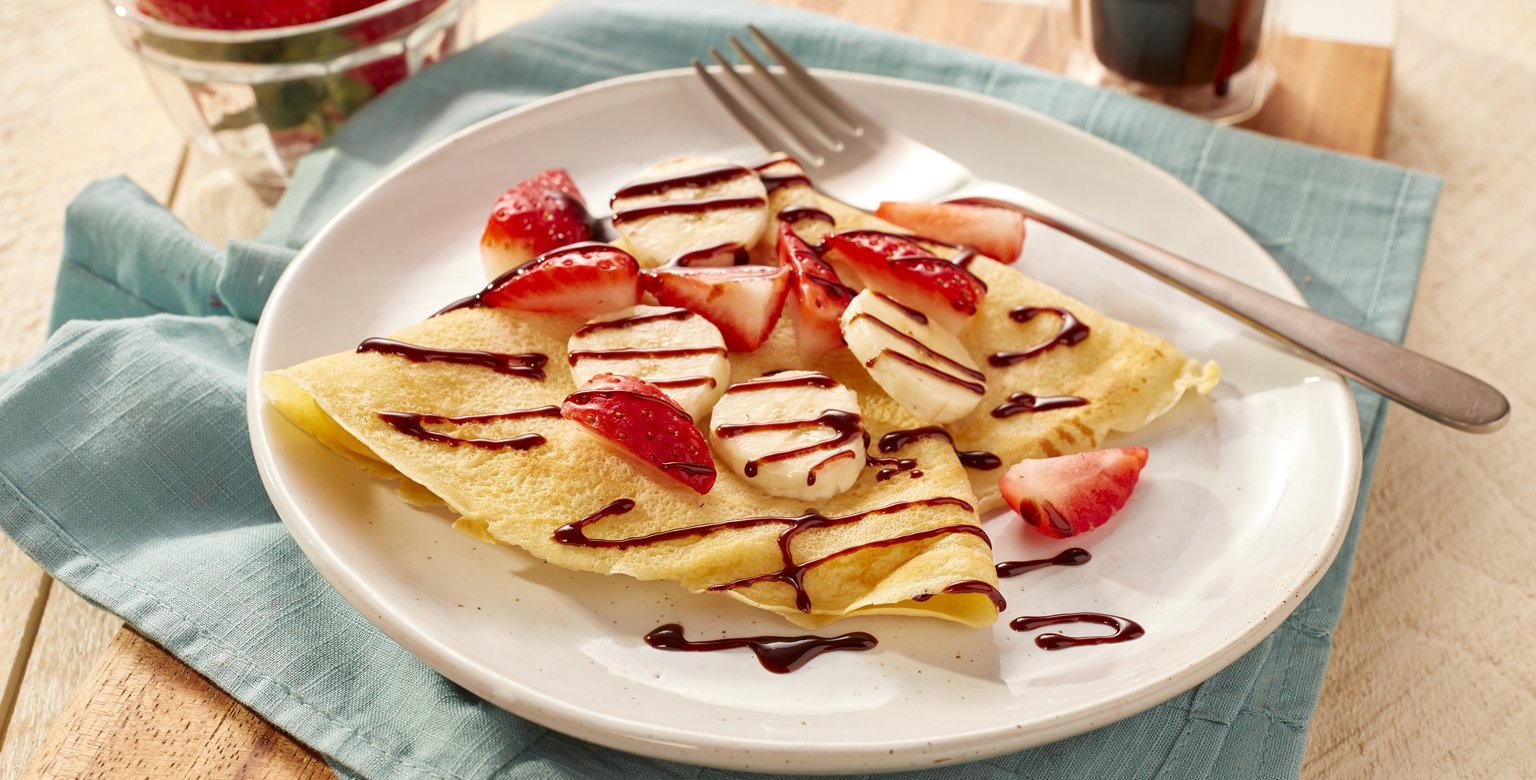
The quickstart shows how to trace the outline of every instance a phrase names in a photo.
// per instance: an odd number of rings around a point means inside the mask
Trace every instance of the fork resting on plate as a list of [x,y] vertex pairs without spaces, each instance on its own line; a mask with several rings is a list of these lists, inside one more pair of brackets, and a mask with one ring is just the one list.
[[838,200],[872,211],[882,201],[964,201],[1014,209],[1139,268],[1284,343],[1309,360],[1331,368],[1429,418],[1466,432],[1490,433],[1505,425],[1511,411],[1507,399],[1489,384],[1404,347],[1236,281],[1032,193],[979,177],[951,158],[877,122],[835,94],[761,31],[748,25],[749,34],[782,69],[771,69],[732,35],[727,41],[751,70],[744,76],[712,46],[709,54],[746,100],[740,99],[695,58],[692,63],[700,78],[731,114],[770,151],[786,151],[796,156],[821,190]]

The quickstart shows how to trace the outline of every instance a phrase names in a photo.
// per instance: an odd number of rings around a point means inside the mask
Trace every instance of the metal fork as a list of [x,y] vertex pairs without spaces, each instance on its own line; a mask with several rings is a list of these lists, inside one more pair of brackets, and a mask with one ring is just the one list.
[[1331,368],[1429,418],[1464,431],[1489,434],[1503,426],[1511,413],[1508,399],[1487,383],[1408,349],[1236,281],[1032,193],[980,178],[947,156],[877,122],[835,94],[760,30],[748,25],[750,36],[783,70],[771,69],[732,35],[727,41],[751,70],[745,77],[712,46],[708,53],[747,100],[738,99],[697,59],[691,61],[698,75],[729,112],[771,152],[784,151],[796,155],[822,192],[852,205],[871,210],[881,201],[968,201],[1011,208],[1093,246],[1205,302],[1293,348],[1309,360]]

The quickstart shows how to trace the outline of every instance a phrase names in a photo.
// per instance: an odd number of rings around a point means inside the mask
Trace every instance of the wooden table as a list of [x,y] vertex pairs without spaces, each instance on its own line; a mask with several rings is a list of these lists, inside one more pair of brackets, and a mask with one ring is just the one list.
[[[1523,407],[1508,432],[1477,440],[1396,411],[1390,420],[1351,589],[1309,745],[1304,776],[1535,776],[1536,666],[1520,628],[1536,606],[1528,570],[1536,535],[1527,519],[1536,494],[1514,447],[1526,425]],[[1536,112],[1535,47],[1536,25],[1518,0],[1481,0],[1480,13],[1452,0],[1404,0],[1396,98],[1389,101],[1394,53],[1384,48],[1302,38],[1286,38],[1280,56],[1281,80],[1267,107],[1246,126],[1281,137],[1429,169],[1449,177],[1408,343],[1495,381],[1522,407],[1530,368],[1506,356],[1531,354],[1522,342],[1536,320],[1522,293],[1532,243],[1520,206],[1532,206],[1529,124],[1512,121],[1510,105]],[[284,735],[151,643],[53,582],[0,537],[0,676],[8,680],[0,704],[0,777],[334,778],[317,754]],[[0,191],[11,208],[0,215],[0,367],[16,364],[40,345],[64,202],[89,179],[126,172],[210,240],[253,236],[269,213],[209,161],[187,151],[156,106],[130,57],[111,42],[93,0],[71,0],[59,9],[0,3],[0,28],[12,33],[0,56]],[[1050,65],[1038,6],[971,0],[779,0],[1005,57]],[[494,31],[551,4],[551,0],[483,0],[481,32]],[[1480,632],[1478,641],[1463,641],[1463,628]]]

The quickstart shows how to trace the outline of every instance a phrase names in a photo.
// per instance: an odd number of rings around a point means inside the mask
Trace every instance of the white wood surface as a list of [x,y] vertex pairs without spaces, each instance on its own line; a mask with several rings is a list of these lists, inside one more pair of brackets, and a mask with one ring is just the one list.
[[[1447,176],[1408,344],[1477,373],[1509,393],[1516,408],[1509,428],[1490,438],[1458,434],[1396,409],[1390,417],[1352,583],[1303,768],[1306,778],[1407,777],[1536,778],[1536,659],[1526,634],[1536,615],[1536,510],[1536,480],[1531,480],[1519,449],[1536,431],[1531,409],[1536,308],[1530,305],[1536,253],[1536,55],[1536,7],[1525,0],[1402,0],[1387,159]],[[96,0],[0,4],[0,215],[0,371],[26,358],[41,342],[60,245],[64,204],[89,180],[124,172],[162,200],[168,197],[183,147],[128,55],[110,38]],[[0,749],[0,780],[12,778],[97,658],[116,623],[55,585],[16,695],[17,707]],[[0,679],[9,679],[42,573],[0,537]],[[250,225],[219,221],[220,210],[177,198],[176,210],[212,237],[250,231]],[[483,33],[551,3],[485,2]],[[219,191],[193,157],[187,178],[205,194]]]

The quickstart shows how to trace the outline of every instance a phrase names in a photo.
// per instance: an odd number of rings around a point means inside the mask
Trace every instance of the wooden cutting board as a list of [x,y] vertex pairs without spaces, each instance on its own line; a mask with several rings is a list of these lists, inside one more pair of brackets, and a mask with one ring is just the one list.
[[[32,757],[22,778],[267,778],[288,780],[335,777],[318,754],[281,732],[136,632],[124,627],[105,652]],[[1242,126],[1276,136],[1352,154],[1380,156],[1386,127],[1392,56],[1389,48],[1289,37],[1283,38],[1278,58],[1279,81],[1263,111]],[[976,0],[772,0],[780,4],[816,10],[857,21],[1052,69],[1061,66],[1040,6]],[[196,198],[196,176],[207,172],[194,165],[183,169],[175,190]],[[172,202],[180,215],[200,204]]]

